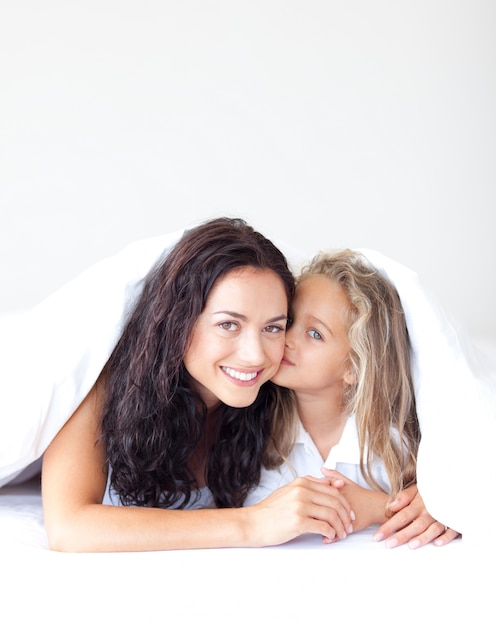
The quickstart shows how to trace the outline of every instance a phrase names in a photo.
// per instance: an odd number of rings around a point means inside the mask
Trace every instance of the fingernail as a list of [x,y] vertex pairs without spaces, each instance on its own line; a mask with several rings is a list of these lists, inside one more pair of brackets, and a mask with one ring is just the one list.
[[354,521],[356,520],[356,516],[353,510],[351,511],[350,512],[350,518]]
[[348,532],[349,534],[353,533],[353,526],[351,523],[348,528]]
[[380,541],[382,540],[384,536],[383,533],[379,532],[373,535],[374,542],[375,541]]
[[415,539],[409,542],[409,546],[411,549],[415,549],[419,547],[420,545],[420,541]]
[[387,548],[393,548],[397,546],[398,544],[398,543],[397,539],[393,538],[386,540],[385,544]]

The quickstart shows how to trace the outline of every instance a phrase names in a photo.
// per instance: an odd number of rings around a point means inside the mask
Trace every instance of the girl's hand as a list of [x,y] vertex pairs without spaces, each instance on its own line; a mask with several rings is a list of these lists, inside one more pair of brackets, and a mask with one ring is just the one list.
[[348,502],[336,487],[330,485],[328,480],[311,477],[302,477],[294,480],[278,489],[259,503],[242,509],[251,516],[249,525],[253,535],[252,545],[276,545],[284,543],[305,533],[313,533],[322,535],[324,543],[331,543],[339,539],[344,539],[353,529],[352,524],[354,514]]
[[340,493],[345,496],[356,515],[356,519],[353,524],[353,530],[358,531],[375,524],[380,524],[386,521],[386,507],[388,496],[382,492],[365,488],[360,486],[335,470],[331,470],[327,468],[323,467],[321,471],[326,478],[330,480],[333,486],[339,488]]
[[391,518],[379,527],[374,536],[375,541],[385,540],[386,547],[391,548],[408,543],[410,548],[415,549],[432,542],[437,546],[445,545],[461,535],[456,531],[451,529],[434,519],[427,511],[416,486],[414,485],[400,492],[394,501],[388,505],[388,509],[392,514]]

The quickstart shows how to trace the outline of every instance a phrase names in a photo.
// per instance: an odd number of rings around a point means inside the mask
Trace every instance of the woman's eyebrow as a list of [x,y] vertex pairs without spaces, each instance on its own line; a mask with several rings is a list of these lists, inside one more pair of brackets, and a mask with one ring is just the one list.
[[[240,313],[233,311],[225,310],[221,310],[213,313],[213,315],[221,314],[230,316],[239,319],[243,321],[247,321],[248,317]],[[288,318],[287,314],[282,314],[267,320],[267,323],[273,323],[279,321],[287,320]]]

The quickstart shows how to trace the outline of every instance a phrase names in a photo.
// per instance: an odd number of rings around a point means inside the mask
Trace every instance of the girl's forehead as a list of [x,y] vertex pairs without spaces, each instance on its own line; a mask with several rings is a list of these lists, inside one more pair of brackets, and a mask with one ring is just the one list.
[[295,296],[294,304],[299,307],[310,308],[319,307],[331,312],[337,309],[342,310],[348,310],[350,306],[349,300],[345,290],[339,282],[323,274],[309,274],[304,276],[297,286]]
[[298,291],[314,289],[319,289],[343,292],[344,291],[341,285],[335,280],[323,274],[303,274],[297,282],[296,290]]

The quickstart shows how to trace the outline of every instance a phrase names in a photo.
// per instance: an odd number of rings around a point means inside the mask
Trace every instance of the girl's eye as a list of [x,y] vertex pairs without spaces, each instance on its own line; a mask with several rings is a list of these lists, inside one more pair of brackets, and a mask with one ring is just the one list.
[[309,330],[308,333],[312,338],[318,340],[322,340],[323,338],[321,334],[317,331],[313,329],[311,330]]
[[238,324],[234,322],[228,321],[227,322],[223,322],[219,324],[219,327],[227,331],[233,331],[237,330],[238,326]]

